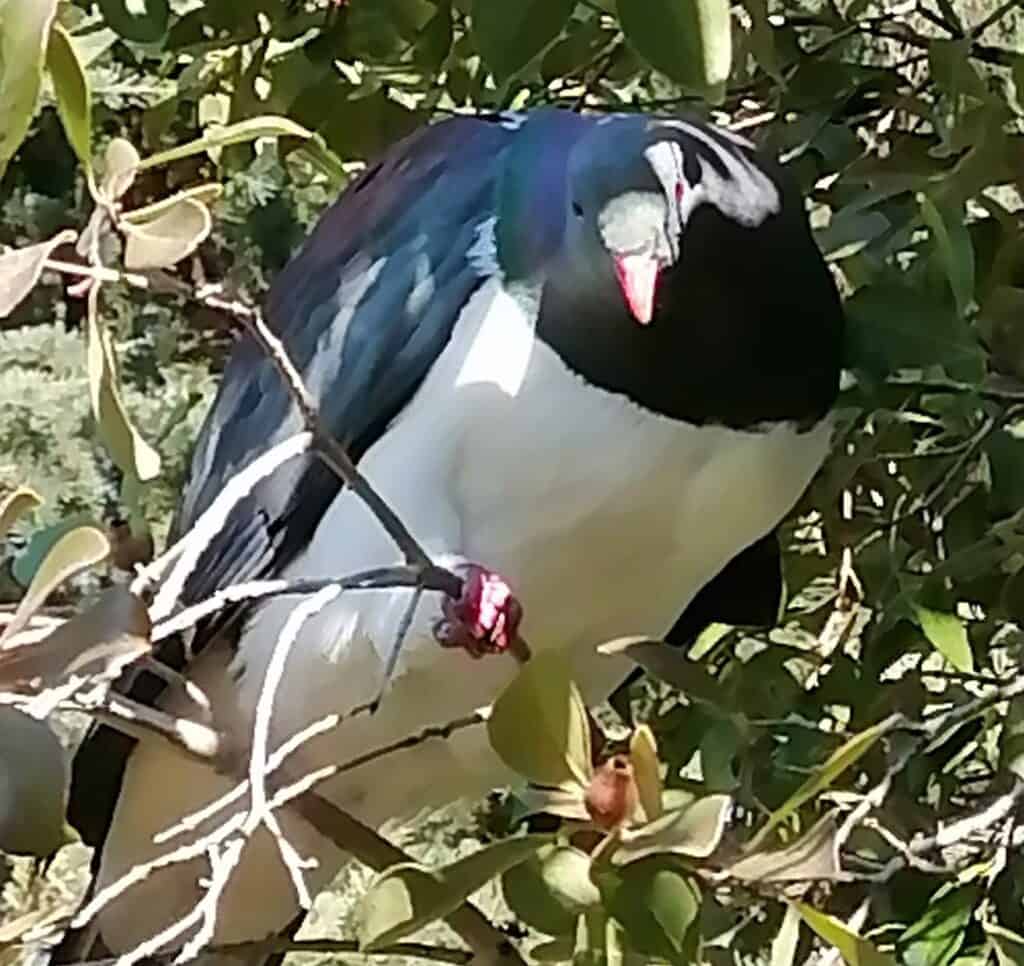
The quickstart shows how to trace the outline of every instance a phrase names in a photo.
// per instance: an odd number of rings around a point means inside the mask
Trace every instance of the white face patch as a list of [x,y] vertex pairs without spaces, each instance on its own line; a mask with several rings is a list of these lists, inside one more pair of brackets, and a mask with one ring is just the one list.
[[[676,184],[683,183],[684,191],[680,204],[680,221],[685,224],[692,210],[702,202],[710,203],[730,219],[748,227],[756,226],[780,210],[781,200],[778,189],[769,177],[748,159],[741,150],[731,151],[698,127],[682,121],[665,120],[653,126],[680,130],[713,152],[727,172],[724,176],[698,153],[696,158],[701,170],[700,183],[691,187],[683,174],[683,149],[677,140],[667,140],[653,144],[645,152],[645,156],[661,182],[674,191]],[[737,136],[731,134],[728,138],[740,148],[750,148],[749,143]]]

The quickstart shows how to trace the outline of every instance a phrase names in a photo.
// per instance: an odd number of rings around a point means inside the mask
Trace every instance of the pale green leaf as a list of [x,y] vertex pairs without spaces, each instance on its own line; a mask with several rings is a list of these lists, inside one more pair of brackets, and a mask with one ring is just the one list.
[[159,200],[143,207],[123,212],[121,216],[123,221],[133,224],[141,224],[151,221],[186,200],[194,201],[204,205],[212,204],[223,195],[224,189],[220,183],[206,183],[189,188]]
[[0,538],[4,537],[18,518],[30,512],[43,503],[42,498],[31,488],[24,486],[20,486],[0,500]]
[[75,46],[75,42],[59,24],[55,24],[50,34],[47,55],[47,66],[50,73],[56,95],[58,112],[68,140],[86,171],[91,173],[92,163],[91,145],[92,131],[91,95],[84,69]]
[[201,153],[235,144],[248,142],[265,137],[297,137],[307,141],[313,136],[312,132],[284,117],[267,115],[256,117],[221,127],[210,128],[202,137],[143,159],[138,167],[142,170],[165,164]]
[[113,460],[122,471],[145,482],[159,475],[161,464],[159,454],[143,439],[129,419],[119,394],[113,348],[109,335],[99,319],[97,301],[98,292],[94,289],[90,294],[87,316],[88,328],[87,359],[91,401],[101,436]]
[[642,725],[634,731],[630,741],[630,758],[640,803],[646,819],[652,822],[662,814],[662,794],[663,788],[656,740],[649,726]]
[[822,818],[806,833],[787,846],[774,850],[747,854],[727,868],[728,875],[738,880],[752,882],[815,881],[834,881],[840,878],[841,868],[838,851],[838,827],[835,815],[830,813]]
[[572,0],[523,0],[513,3],[494,2],[494,0],[475,0],[472,11],[472,32],[483,59],[500,82],[517,72],[557,37],[568,20],[573,8]]
[[0,636],[0,645],[18,633],[55,588],[72,575],[105,559],[109,552],[109,543],[103,532],[93,527],[82,526],[65,533],[53,546],[36,572],[11,621]]
[[719,103],[723,97],[731,68],[732,46],[730,7],[728,0],[618,0],[619,19],[626,37],[639,53],[656,68],[687,86],[700,91],[713,103]]
[[695,858],[706,858],[713,853],[721,841],[733,801],[728,795],[709,795],[701,798],[682,808],[666,812],[657,819],[634,830],[623,830],[622,843],[612,858],[616,864],[629,863],[653,854],[668,853]]
[[74,241],[76,237],[75,231],[64,229],[56,235],[44,242],[11,250],[0,254],[0,319],[5,318],[29,295],[37,283],[47,260],[56,248]]
[[799,939],[799,930],[801,919],[799,911],[792,905],[787,905],[780,930],[772,940],[770,966],[793,966]]
[[127,268],[133,270],[163,268],[170,267],[193,252],[209,235],[212,228],[212,218],[206,205],[193,197],[182,199],[144,222],[137,220],[124,226],[125,236],[124,264]]
[[359,903],[357,914],[357,933],[361,948],[371,951],[394,942],[426,925],[451,913],[483,885],[526,858],[551,840],[546,836],[527,836],[500,841],[442,868],[434,869],[411,863],[401,864],[385,871],[375,881]]
[[915,603],[913,609],[915,618],[921,629],[929,641],[958,671],[973,672],[974,668],[973,657],[966,629],[961,619],[954,614],[934,610]]
[[508,767],[537,784],[553,786],[574,782],[587,783],[590,773],[590,732],[585,705],[569,674],[568,662],[562,654],[553,651],[536,655],[521,668],[517,676],[494,703],[487,725],[491,745]]
[[50,30],[57,7],[57,0],[0,0],[0,178],[4,174],[8,163],[20,146],[29,129],[37,105]]
[[108,144],[104,156],[103,179],[101,186],[101,191],[104,197],[111,201],[117,201],[128,191],[135,179],[140,159],[138,152],[132,143],[123,138],[113,138]]

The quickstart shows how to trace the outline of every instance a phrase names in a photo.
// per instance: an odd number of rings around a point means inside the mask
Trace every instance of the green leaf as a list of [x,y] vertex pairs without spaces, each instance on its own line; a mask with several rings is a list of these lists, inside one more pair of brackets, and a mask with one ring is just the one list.
[[0,636],[0,645],[18,633],[56,587],[72,575],[106,558],[110,548],[106,536],[97,528],[82,526],[67,532],[55,543],[36,572],[12,619]]
[[123,138],[113,138],[108,144],[104,156],[103,179],[101,186],[102,195],[110,201],[117,201],[128,191],[135,179],[140,159],[138,152],[132,143]]
[[31,717],[10,706],[0,706],[0,851],[13,854],[49,857],[64,843],[64,808],[65,762],[60,742],[44,722]]
[[162,40],[167,32],[170,15],[170,7],[169,0],[134,0],[130,3],[125,0],[99,0],[99,6],[104,18],[111,28],[127,40],[139,43],[156,43]]
[[487,725],[491,745],[508,767],[536,784],[555,786],[575,782],[585,784],[590,776],[590,733],[585,704],[570,677],[567,659],[558,652],[546,652],[535,656],[521,668],[517,676],[494,703]]
[[572,0],[520,0],[514,3],[495,2],[491,0],[475,0],[472,10],[472,33],[484,61],[500,82],[515,74],[557,37],[567,22],[574,6]]
[[47,64],[55,90],[58,112],[68,140],[87,173],[91,176],[92,162],[91,137],[92,133],[91,96],[86,75],[73,40],[59,24],[54,24],[50,34],[47,52]]
[[949,280],[959,314],[965,315],[974,298],[975,272],[974,248],[966,223],[966,215],[962,207],[954,208],[950,205],[934,201],[926,195],[919,194],[918,199],[923,219],[931,232],[940,262]]
[[124,225],[125,237],[124,264],[130,270],[162,268],[170,267],[189,255],[208,237],[212,228],[212,218],[205,204],[193,197],[182,198],[147,221],[141,221],[136,212],[136,219]]
[[591,859],[585,852],[569,846],[552,844],[545,846],[522,862],[507,870],[502,877],[502,888],[505,899],[513,913],[524,922],[540,932],[554,936],[569,935],[575,927],[577,916],[600,901],[600,895],[590,876]]
[[933,292],[893,282],[884,281],[861,287],[844,303],[848,320],[844,361],[847,367],[883,376],[902,368],[918,368],[934,365],[944,365],[951,374],[969,378],[979,377],[982,372],[983,352],[969,327],[956,313],[953,306],[937,298]]
[[751,19],[750,41],[753,54],[762,69],[778,83],[785,83],[775,43],[774,31],[768,18],[768,7],[767,0],[742,0],[742,4]]
[[38,683],[44,688],[55,687],[72,675],[100,675],[111,681],[129,664],[149,652],[151,627],[146,604],[123,585],[114,585],[102,593],[99,598],[41,640],[20,646],[0,650],[0,686],[7,687],[23,683]]
[[46,262],[56,248],[75,241],[76,233],[69,229],[64,229],[56,235],[44,242],[16,249],[0,254],[0,319],[5,318],[29,295],[39,280]]
[[109,334],[99,319],[97,301],[98,293],[95,289],[90,293],[87,314],[87,362],[92,408],[103,440],[113,460],[122,471],[144,482],[154,478],[159,474],[161,466],[160,456],[141,436],[129,419],[119,394],[113,348]]
[[942,887],[929,904],[921,918],[906,929],[897,941],[896,947],[901,963],[905,966],[946,966],[953,961],[963,944],[966,931],[973,917],[974,909],[980,897],[980,891],[978,885],[964,885],[947,891],[947,887]]
[[873,943],[861,937],[854,931],[835,918],[801,902],[792,903],[806,924],[825,942],[831,945],[839,952],[847,966],[896,966],[892,957],[877,950]]
[[218,183],[208,183],[195,186],[161,199],[143,207],[123,212],[121,216],[122,220],[134,225],[153,221],[157,216],[162,215],[174,208],[183,201],[188,200],[194,201],[206,206],[215,202],[224,194],[224,187]]
[[42,504],[43,500],[34,490],[25,486],[20,486],[0,500],[0,539],[5,536],[17,519],[32,511]]
[[245,143],[265,137],[297,137],[307,141],[313,136],[312,132],[284,117],[265,115],[208,130],[202,137],[143,159],[138,168],[144,170],[232,144]]
[[721,840],[732,804],[732,797],[725,795],[711,795],[698,799],[685,807],[667,812],[657,819],[639,828],[622,832],[622,844],[614,854],[613,861],[617,864],[629,863],[654,854],[665,853],[695,858],[706,858],[714,852]]
[[1024,966],[1024,936],[1014,932],[998,924],[988,921],[983,921],[982,925],[989,940],[996,954],[998,966]]
[[958,671],[973,672],[974,668],[973,657],[966,629],[962,621],[954,614],[937,611],[914,603],[913,610],[915,620],[929,641]]
[[0,5],[0,126],[0,179],[4,175],[9,161],[17,151],[29,129],[37,105],[49,35],[57,6],[57,0],[1,0]]
[[732,46],[730,7],[728,0],[618,0],[619,19],[626,37],[644,59],[667,75],[689,87],[703,92],[710,101],[717,104],[723,97],[731,68]]
[[881,737],[892,730],[892,719],[888,719],[866,729],[849,739],[839,748],[777,809],[771,813],[765,826],[747,844],[744,851],[748,854],[758,849],[772,831],[791,816],[804,804],[829,787],[849,768],[868,752]]
[[692,961],[690,926],[695,923],[700,909],[700,892],[677,863],[666,857],[656,856],[637,861],[622,868],[617,876],[604,876],[600,883],[607,911],[622,925],[631,946],[641,953],[666,959],[671,963],[686,964]]
[[448,915],[485,884],[535,852],[551,840],[546,836],[528,836],[500,841],[440,869],[431,869],[412,863],[398,865],[381,874],[360,901],[357,913],[357,933],[362,950],[371,951],[396,941],[429,923]]

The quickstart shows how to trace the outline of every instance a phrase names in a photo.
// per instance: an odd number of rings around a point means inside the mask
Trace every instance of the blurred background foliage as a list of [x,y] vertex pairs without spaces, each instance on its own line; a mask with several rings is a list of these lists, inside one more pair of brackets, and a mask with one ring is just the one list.
[[[1024,939],[999,939],[998,927],[1024,933],[1024,859],[1014,825],[983,829],[925,868],[910,861],[884,879],[876,875],[914,835],[980,808],[1024,778],[1024,700],[998,700],[1020,673],[1024,603],[1024,133],[1024,16],[1016,0],[642,0],[224,0],[63,0],[54,6],[92,90],[88,151],[100,159],[113,138],[128,139],[144,157],[255,118],[280,114],[315,136],[262,138],[200,151],[140,172],[120,202],[134,209],[198,184],[220,183],[211,233],[172,269],[189,286],[217,280],[238,297],[255,302],[324,207],[372,154],[417,126],[448,114],[555,104],[579,109],[688,111],[732,126],[782,157],[805,189],[817,238],[839,281],[848,310],[847,370],[834,454],[786,528],[787,610],[771,634],[711,627],[676,670],[682,690],[642,680],[617,705],[652,726],[671,788],[733,795],[747,831],[792,795],[847,738],[896,711],[918,722],[952,707],[978,707],[961,724],[910,755],[875,813],[892,837],[862,829],[849,841],[856,879],[812,894],[841,920],[853,916],[911,966],[1024,961]],[[86,301],[68,290],[78,280],[50,269],[0,326],[0,490],[30,484],[45,500],[8,535],[0,593],[16,601],[56,528],[87,519],[162,542],[190,446],[232,336],[226,317],[180,297],[107,284],[100,315],[112,337],[125,410],[162,459],[161,473],[143,484],[110,458],[93,415],[85,357]],[[15,99],[26,31],[46,3],[0,0],[0,105],[9,130],[0,136],[0,244],[19,248],[86,225],[93,203],[58,107],[66,72],[42,71],[38,97]],[[760,892],[706,888],[700,921],[706,961],[792,963],[798,949],[779,942],[783,907]],[[796,835],[832,803],[847,807],[887,774],[883,742],[795,811],[785,828]],[[109,235],[103,261],[116,265],[120,242]],[[486,838],[502,820],[499,811],[476,830]],[[806,931],[798,955],[811,953]]]

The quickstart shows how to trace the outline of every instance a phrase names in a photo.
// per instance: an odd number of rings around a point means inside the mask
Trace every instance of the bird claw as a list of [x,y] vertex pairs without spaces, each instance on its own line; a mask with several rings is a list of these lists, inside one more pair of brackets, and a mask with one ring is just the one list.
[[462,648],[473,658],[480,658],[486,655],[503,653],[516,641],[523,610],[507,583],[499,575],[476,564],[468,564],[461,568],[463,579],[462,593],[458,599],[446,598],[442,604],[443,618],[435,624],[434,633],[437,640],[444,647]]

